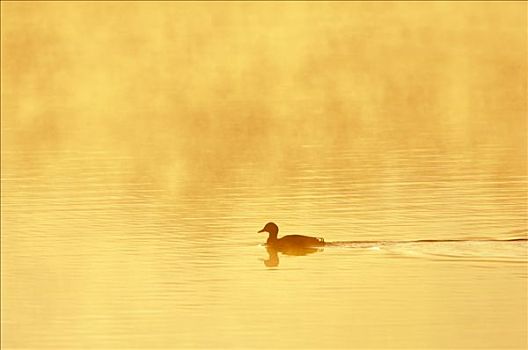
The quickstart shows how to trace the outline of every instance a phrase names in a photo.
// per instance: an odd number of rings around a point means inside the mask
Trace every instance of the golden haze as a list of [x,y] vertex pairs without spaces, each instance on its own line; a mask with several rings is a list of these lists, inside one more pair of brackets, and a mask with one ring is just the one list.
[[[527,238],[527,128],[526,124],[527,2],[0,2],[1,10],[2,348],[276,348],[278,344],[286,348],[527,348],[526,243],[481,243],[474,239],[498,240]],[[258,245],[266,239],[255,232],[271,219],[280,225],[282,234],[301,233],[322,235],[327,241],[442,240],[465,239],[466,243],[406,244],[370,249],[342,247],[297,257],[269,252]]]

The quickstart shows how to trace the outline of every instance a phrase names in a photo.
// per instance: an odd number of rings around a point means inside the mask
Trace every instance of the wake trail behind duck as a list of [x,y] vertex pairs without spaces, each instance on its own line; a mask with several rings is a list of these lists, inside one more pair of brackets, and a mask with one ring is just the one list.
[[438,259],[477,260],[507,262],[517,262],[524,263],[528,262],[528,239],[524,238],[517,239],[497,240],[423,240],[401,241],[343,241],[327,242],[325,247],[332,248],[338,248],[380,251],[400,256],[431,258]]

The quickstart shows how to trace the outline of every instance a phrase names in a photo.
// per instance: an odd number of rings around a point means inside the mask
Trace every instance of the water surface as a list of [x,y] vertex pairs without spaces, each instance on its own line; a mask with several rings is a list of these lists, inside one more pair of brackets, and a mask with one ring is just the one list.
[[[528,348],[528,277],[526,77],[526,2],[457,3],[453,2],[220,3],[166,2],[2,2],[1,207],[1,346],[6,349],[121,349],[125,348],[406,349]],[[302,234],[324,237],[328,245],[303,257],[267,251],[265,234],[257,232],[269,221],[277,223],[281,234]]]
[[[276,183],[254,184],[262,165],[244,165],[246,177],[226,182],[207,182],[204,190],[187,193],[166,191],[147,177],[135,178],[133,159],[102,152],[3,153],[2,194],[2,230],[4,343],[12,347],[185,347],[224,347],[266,348],[270,346],[310,348],[373,347],[520,347],[526,339],[527,245],[525,238],[526,178],[520,174],[491,175],[488,171],[467,164],[472,160],[461,156],[450,158],[427,149],[388,152],[383,158],[401,166],[389,168],[379,161],[353,160],[360,152],[312,148],[301,148],[291,170]],[[319,252],[304,256],[279,255],[276,267],[266,267],[265,233],[256,233],[267,220],[275,220],[283,232],[323,235],[330,244]],[[327,159],[323,166],[306,161],[314,153]],[[508,150],[487,150],[487,157],[498,156]],[[349,159],[355,167],[341,166]],[[336,160],[321,155],[327,150]],[[395,172],[409,174],[399,178]],[[374,174],[365,178],[358,174]]]

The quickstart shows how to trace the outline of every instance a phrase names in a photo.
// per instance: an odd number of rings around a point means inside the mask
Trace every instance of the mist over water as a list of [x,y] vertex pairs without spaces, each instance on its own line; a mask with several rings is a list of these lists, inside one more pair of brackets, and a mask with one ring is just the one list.
[[[528,235],[526,88],[526,3],[2,3],[1,229],[2,233],[2,347],[9,348],[473,348],[523,348],[527,347]],[[269,220],[279,224],[279,235],[301,234],[324,238],[328,246],[302,255],[266,250],[266,233],[256,233]]]

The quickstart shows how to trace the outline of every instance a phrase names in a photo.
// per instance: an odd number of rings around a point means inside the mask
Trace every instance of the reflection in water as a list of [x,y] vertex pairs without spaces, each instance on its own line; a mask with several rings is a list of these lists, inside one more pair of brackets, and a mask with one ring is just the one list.
[[321,252],[325,249],[321,248],[297,247],[289,247],[280,249],[276,249],[275,247],[267,245],[269,246],[265,246],[269,256],[267,260],[266,258],[264,261],[265,266],[270,267],[277,267],[279,264],[279,259],[278,252],[286,255],[298,256],[302,256],[319,252]]

